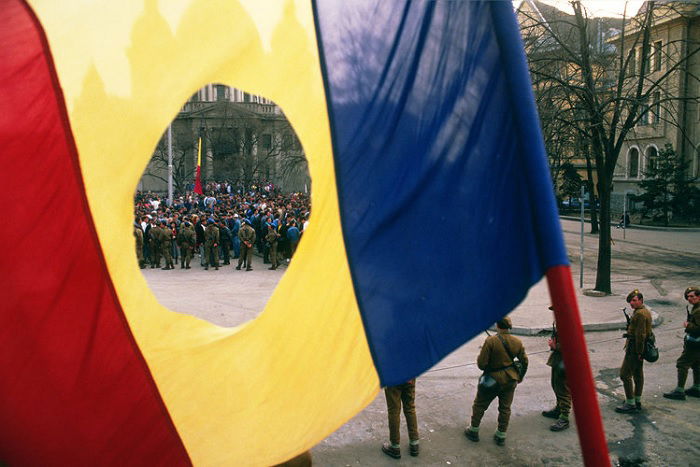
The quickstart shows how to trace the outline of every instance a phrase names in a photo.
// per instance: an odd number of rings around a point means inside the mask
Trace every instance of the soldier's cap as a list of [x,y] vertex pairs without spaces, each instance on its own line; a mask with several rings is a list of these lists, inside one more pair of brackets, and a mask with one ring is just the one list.
[[510,318],[508,317],[504,317],[496,322],[497,327],[501,328],[502,329],[511,329],[512,327],[512,322]]
[[684,297],[687,301],[688,295],[689,293],[694,292],[696,296],[700,296],[700,287],[692,286],[687,288],[686,288],[684,292]]
[[632,302],[631,301],[635,296],[642,300],[643,300],[643,294],[638,290],[640,289],[635,289],[629,293],[626,298],[626,302],[628,303]]
[[215,223],[215,222],[214,218],[210,218],[212,217],[208,218],[208,222],[211,223]]

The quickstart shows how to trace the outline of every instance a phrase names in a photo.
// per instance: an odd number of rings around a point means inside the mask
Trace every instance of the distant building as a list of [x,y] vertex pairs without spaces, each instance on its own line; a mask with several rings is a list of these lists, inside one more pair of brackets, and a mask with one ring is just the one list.
[[[188,100],[172,123],[172,142],[174,183],[176,191],[184,191],[189,184],[193,183],[198,154],[200,136],[202,141],[201,160],[203,181],[227,181],[246,187],[258,182],[272,182],[286,192],[310,190],[310,180],[303,149],[295,133],[279,107],[268,99],[220,84],[209,84],[198,91]],[[159,142],[138,186],[138,190],[163,192],[167,191],[168,162],[167,130]]]
[[[630,210],[637,208],[630,200],[631,196],[640,193],[639,183],[644,179],[646,170],[666,144],[671,144],[679,156],[688,163],[687,177],[700,178],[700,66],[700,4],[688,2],[657,2],[656,17],[651,31],[648,87],[669,71],[669,67],[683,59],[687,60],[684,65],[672,70],[656,91],[652,90],[650,102],[651,112],[641,119],[626,139],[615,168],[611,203],[614,210],[621,211],[626,199]],[[631,49],[638,31],[630,30],[625,33],[625,47]],[[632,53],[632,58],[639,68],[642,51],[640,47],[636,47]],[[620,34],[609,41],[613,44],[618,45],[621,39]],[[637,16],[646,13],[643,6]]]

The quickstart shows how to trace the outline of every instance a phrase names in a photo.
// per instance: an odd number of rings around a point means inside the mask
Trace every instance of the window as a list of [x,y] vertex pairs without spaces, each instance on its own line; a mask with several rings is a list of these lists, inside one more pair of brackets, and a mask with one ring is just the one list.
[[639,125],[648,125],[650,120],[649,118],[651,110],[648,105],[648,98],[644,98],[641,103],[639,109],[639,111],[641,114],[639,121]]
[[661,71],[662,55],[662,41],[656,41],[653,45],[653,71]]
[[658,123],[660,120],[660,102],[661,98],[660,95],[660,91],[657,91],[652,94],[652,103],[651,112],[652,114],[650,119],[652,123]]
[[268,151],[270,150],[272,146],[271,141],[271,135],[269,134],[263,134],[262,136],[261,143],[263,150]]
[[636,74],[636,67],[637,69],[636,60],[636,52],[635,48],[630,50],[629,59],[629,68],[628,66],[629,71],[628,75],[632,75]]
[[653,146],[649,146],[646,150],[646,170],[647,172],[655,170],[657,166],[658,160],[658,153],[657,148]]
[[216,93],[216,100],[219,101],[223,101],[227,100],[227,92],[226,86],[222,85],[216,85],[215,89]]
[[628,154],[628,178],[637,178],[639,174],[639,150],[636,148],[631,148]]
[[251,95],[246,92],[244,95],[243,102],[247,103],[251,102]]

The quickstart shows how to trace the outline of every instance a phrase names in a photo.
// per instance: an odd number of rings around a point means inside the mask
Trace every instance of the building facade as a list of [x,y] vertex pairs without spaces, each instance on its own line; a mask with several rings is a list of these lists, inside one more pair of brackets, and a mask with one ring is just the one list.
[[[286,192],[302,192],[310,190],[310,180],[303,149],[293,129],[279,107],[268,99],[220,84],[209,84],[196,92],[185,104],[171,125],[174,190],[181,193],[190,188],[195,176],[198,156],[201,149],[201,172],[203,181],[227,181],[246,188],[259,183],[273,183]],[[166,192],[168,176],[168,138],[166,131],[158,144],[138,186],[141,191]]]

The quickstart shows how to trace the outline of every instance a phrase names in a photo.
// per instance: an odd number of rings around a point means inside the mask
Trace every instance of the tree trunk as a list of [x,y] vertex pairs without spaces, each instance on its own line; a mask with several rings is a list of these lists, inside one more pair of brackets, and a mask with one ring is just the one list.
[[611,246],[610,211],[610,203],[611,187],[605,175],[603,180],[600,179],[601,174],[599,170],[599,177],[598,190],[600,198],[600,226],[598,248],[599,246],[595,289],[610,294],[611,292]]
[[596,234],[599,232],[598,215],[598,211],[596,205],[596,200],[599,198],[594,194],[596,193],[595,186],[593,182],[593,172],[590,155],[587,153],[585,157],[586,161],[587,181],[586,181],[589,192],[590,203],[591,217],[591,234]]

